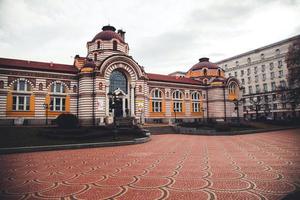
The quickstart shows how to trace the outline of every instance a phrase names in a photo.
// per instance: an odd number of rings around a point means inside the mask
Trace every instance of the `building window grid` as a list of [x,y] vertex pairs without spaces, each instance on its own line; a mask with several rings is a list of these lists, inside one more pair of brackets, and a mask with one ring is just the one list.
[[[29,111],[30,109],[30,96],[23,93],[29,92],[31,89],[31,87],[29,83],[25,80],[18,79],[13,85],[14,94],[13,97],[13,103],[12,110],[15,111]],[[22,92],[22,94],[18,94],[18,92]]]
[[161,90],[157,89],[155,89],[152,94],[153,101],[152,102],[152,112],[162,112],[162,94]]
[[63,83],[59,82],[54,82],[51,86],[51,94],[52,92],[50,99],[50,110],[53,111],[57,111],[62,112],[66,110],[66,97],[65,95],[66,91],[66,87]]
[[13,111],[29,111],[30,109],[30,96],[22,95],[14,95],[13,98]]
[[200,112],[200,101],[199,103],[200,99],[200,94],[201,93],[196,92],[192,93],[192,102],[193,100],[192,104],[193,112]]

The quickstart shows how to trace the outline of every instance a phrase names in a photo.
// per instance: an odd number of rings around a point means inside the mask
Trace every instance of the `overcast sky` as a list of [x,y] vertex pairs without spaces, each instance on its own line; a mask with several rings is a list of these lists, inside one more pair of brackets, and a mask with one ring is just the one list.
[[77,53],[81,56],[87,56],[86,42],[91,40],[101,29],[103,25],[111,24],[117,28],[121,28],[126,31],[126,40],[130,48],[130,55],[141,65],[145,67],[146,72],[167,74],[176,71],[186,71],[202,57],[209,57],[214,62],[296,35],[300,34],[300,0],[258,0],[254,1],[244,0],[218,0],[214,1],[182,0],[90,0],[0,0],[0,57],[16,58],[21,59],[73,64],[73,58]]

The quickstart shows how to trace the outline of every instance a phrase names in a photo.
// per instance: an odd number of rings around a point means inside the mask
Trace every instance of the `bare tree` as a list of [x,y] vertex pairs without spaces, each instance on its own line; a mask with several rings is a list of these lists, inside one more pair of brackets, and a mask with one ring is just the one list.
[[285,98],[280,98],[283,103],[289,104],[294,117],[296,116],[296,110],[300,103],[300,38],[299,38],[293,42],[289,47],[285,60],[287,64],[288,74],[288,78],[287,76],[288,82],[288,87],[281,86],[278,91],[281,91],[282,95]]

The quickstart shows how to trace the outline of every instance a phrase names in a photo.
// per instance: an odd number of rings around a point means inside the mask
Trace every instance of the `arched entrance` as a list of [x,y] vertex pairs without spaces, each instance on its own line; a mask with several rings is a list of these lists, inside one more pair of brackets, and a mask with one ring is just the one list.
[[125,74],[120,70],[116,69],[117,70],[112,71],[109,81],[110,81],[109,90],[108,97],[109,95],[109,112],[113,113],[115,117],[124,117],[128,116],[128,97],[129,99],[128,90],[128,80]]

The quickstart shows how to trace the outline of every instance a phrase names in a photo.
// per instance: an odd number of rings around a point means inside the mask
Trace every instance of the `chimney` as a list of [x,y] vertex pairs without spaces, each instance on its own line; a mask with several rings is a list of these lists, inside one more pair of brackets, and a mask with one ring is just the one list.
[[119,29],[117,33],[120,35],[124,42],[125,42],[125,34],[126,32],[121,29]]

